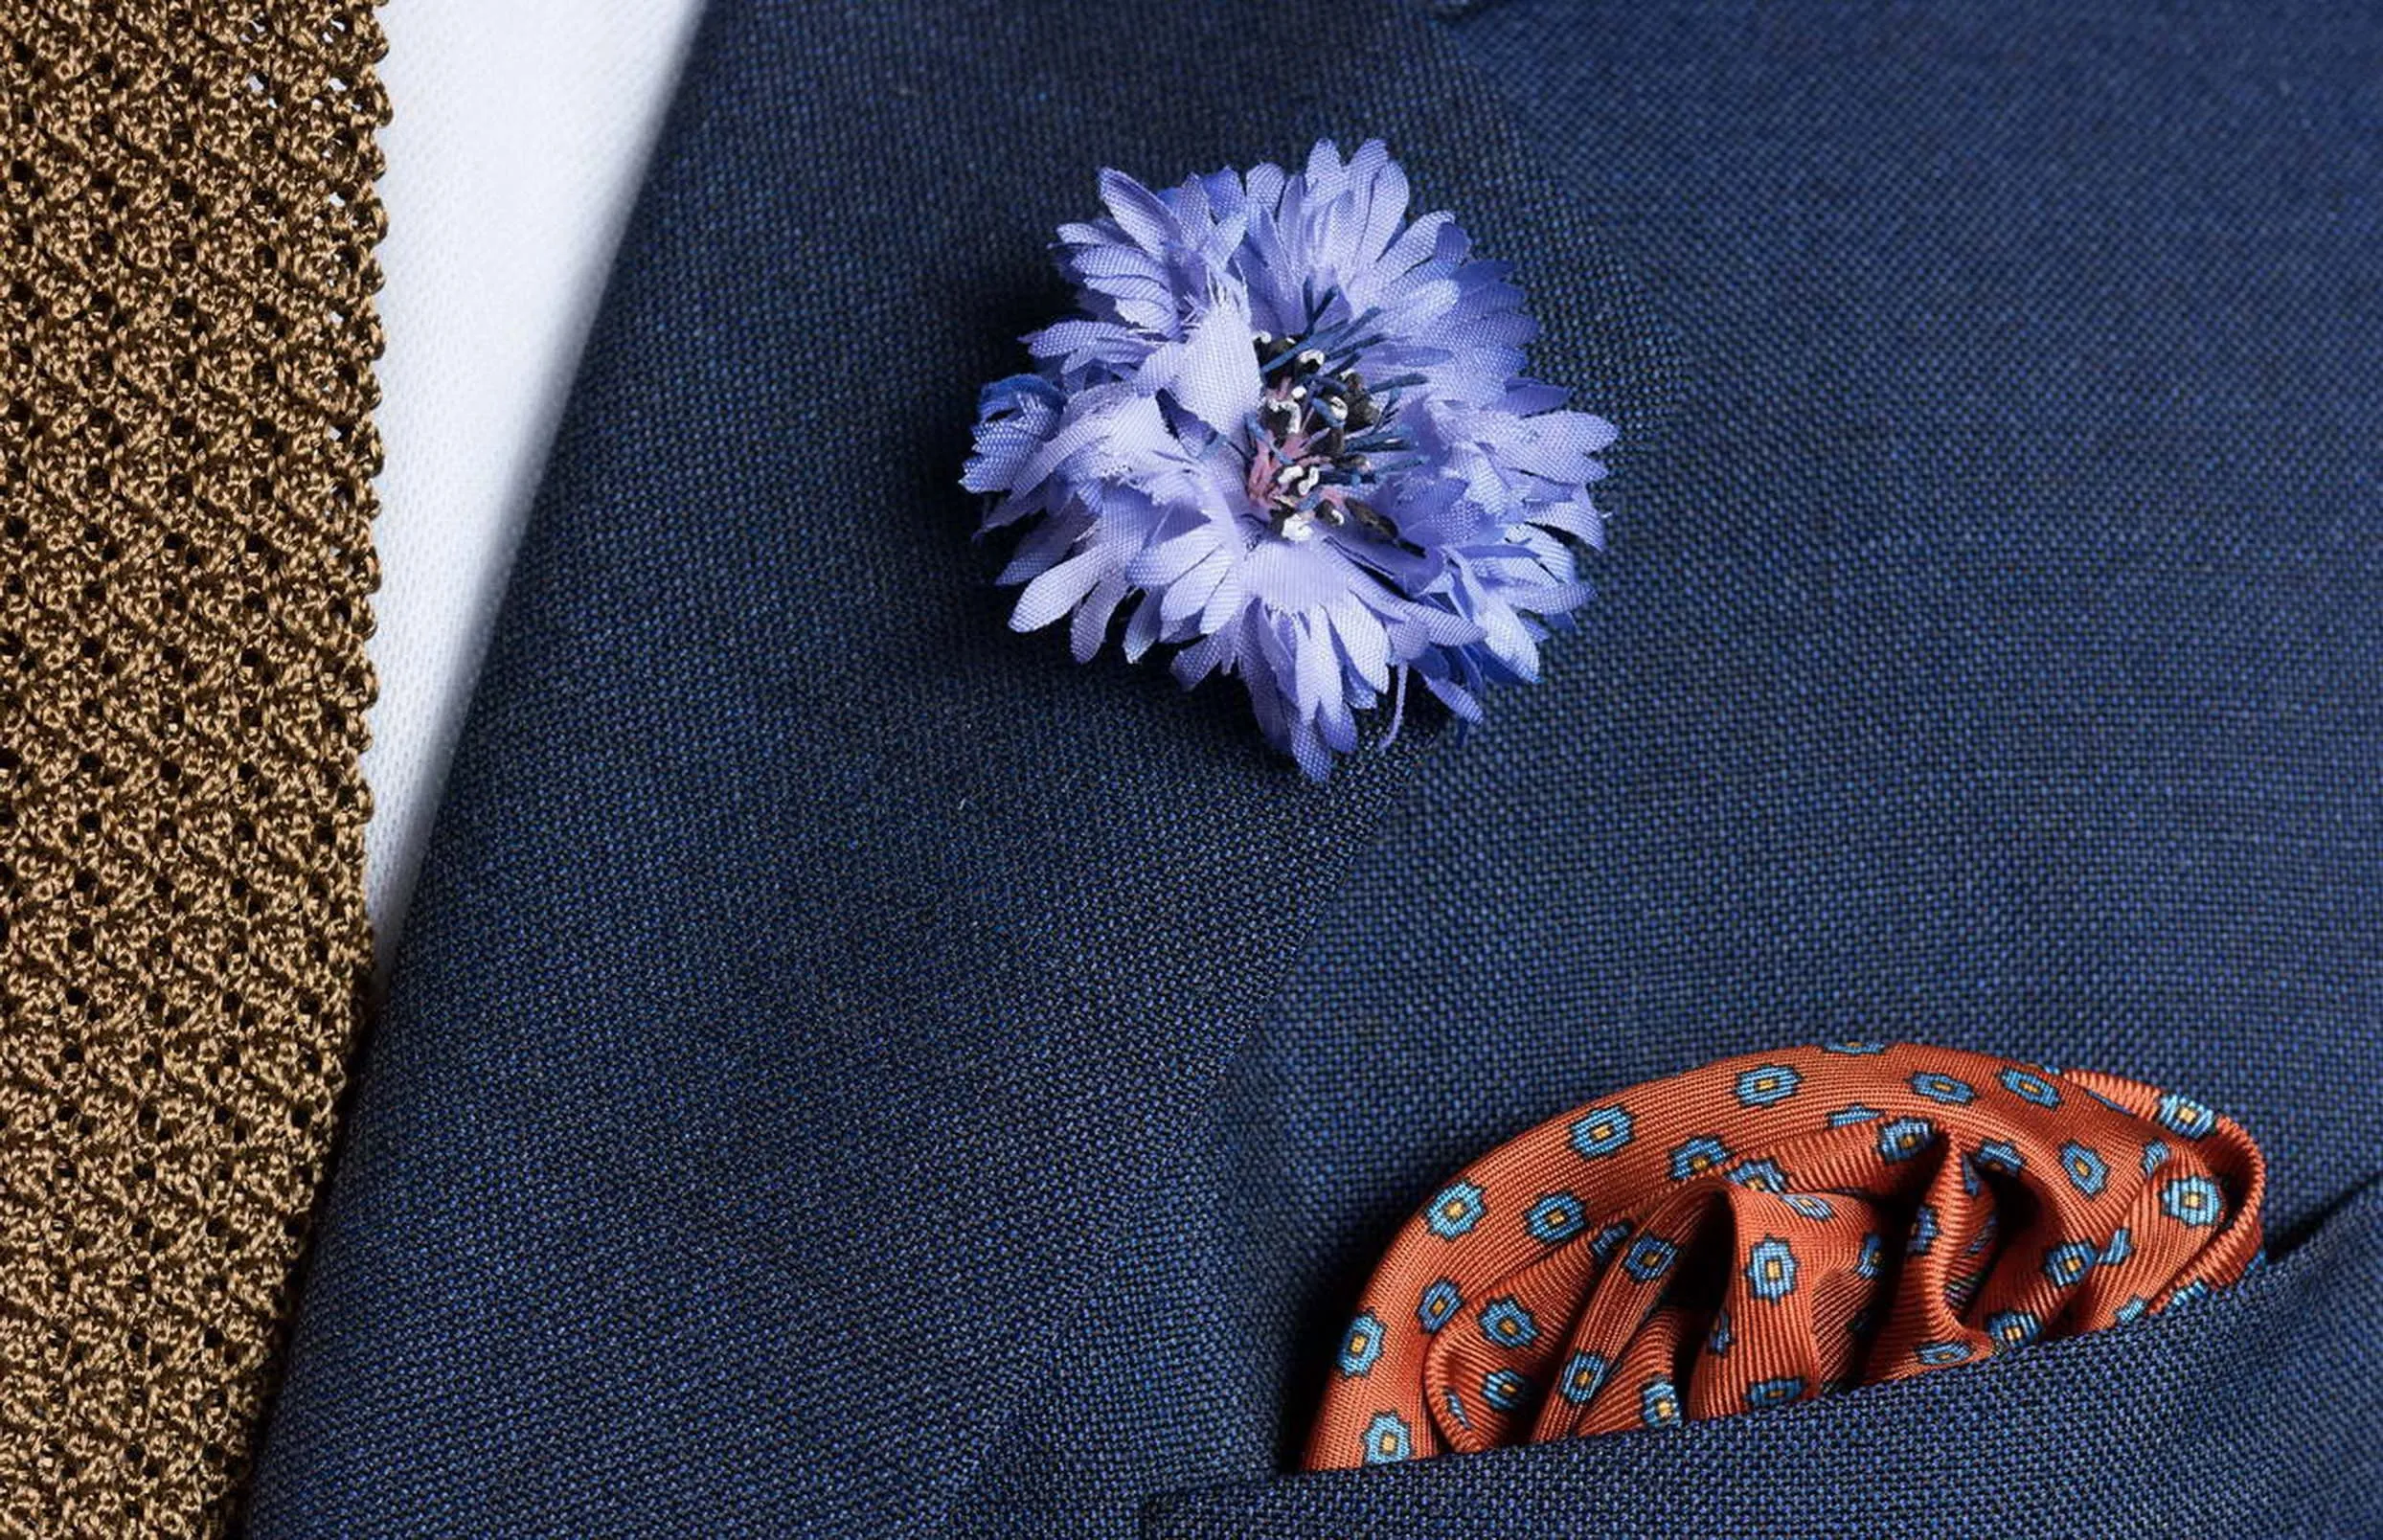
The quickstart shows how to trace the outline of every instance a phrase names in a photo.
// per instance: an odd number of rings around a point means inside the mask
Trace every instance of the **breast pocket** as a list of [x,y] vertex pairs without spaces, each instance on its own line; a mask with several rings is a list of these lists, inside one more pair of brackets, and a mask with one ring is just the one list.
[[1663,1429],[1168,1495],[1144,1513],[1145,1540],[1585,1540],[1736,1535],[1925,1537],[2369,1537],[2383,1535],[2383,1187],[2370,1185],[2337,1207],[2306,1240],[2232,1288],[2138,1324],[1791,1408]]

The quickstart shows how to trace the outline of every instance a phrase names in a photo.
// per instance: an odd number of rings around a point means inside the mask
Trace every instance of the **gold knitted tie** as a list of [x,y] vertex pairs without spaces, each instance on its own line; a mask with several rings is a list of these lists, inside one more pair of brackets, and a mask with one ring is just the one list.
[[368,4],[319,0],[0,0],[0,1531],[110,1535],[215,1533],[229,1528],[265,1395],[371,958],[360,876],[371,548],[374,320],[379,28]]

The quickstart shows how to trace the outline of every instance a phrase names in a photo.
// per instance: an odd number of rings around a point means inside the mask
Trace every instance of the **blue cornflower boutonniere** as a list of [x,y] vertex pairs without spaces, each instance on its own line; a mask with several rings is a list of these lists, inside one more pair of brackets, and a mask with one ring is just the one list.
[[1519,373],[1534,329],[1504,264],[1477,260],[1451,214],[1409,217],[1407,175],[1377,141],[1346,159],[1327,141],[1298,172],[1271,165],[1214,173],[1155,192],[1115,170],[1100,173],[1105,216],[1061,227],[1056,256],[1083,311],[1026,338],[1037,368],[986,387],[964,485],[990,498],[984,528],[1030,527],[1001,581],[1025,585],[1010,621],[1022,632],[1068,619],[1077,660],[1095,655],[1123,608],[1125,657],[1173,645],[1172,671],[1187,688],[1216,671],[1241,678],[1265,736],[1316,780],[1357,742],[1356,714],[1390,700],[1395,736],[1411,674],[1462,720],[1479,720],[1483,687],[1537,678],[1539,643],[1589,596],[1577,568],[1582,547],[1601,545],[1602,517],[1588,494],[1616,429]]

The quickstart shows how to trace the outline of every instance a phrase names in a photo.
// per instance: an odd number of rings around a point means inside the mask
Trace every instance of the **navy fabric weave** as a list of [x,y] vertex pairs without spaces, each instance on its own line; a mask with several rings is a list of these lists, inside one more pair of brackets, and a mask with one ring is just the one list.
[[[2361,1535],[2383,1531],[2383,514],[2378,499],[2383,34],[2354,6],[1477,4],[1439,19],[1409,4],[714,3],[583,370],[469,722],[339,1163],[253,1505],[257,1535],[458,1533],[1456,1536],[1788,1534]],[[1378,133],[1494,255],[1518,260],[1551,335],[1535,366],[1620,422],[1614,545],[1585,628],[1465,745],[1422,734],[1312,788],[1261,748],[1237,699],[1010,635],[957,477],[974,392],[1057,298],[1041,247],[1108,163],[1155,180],[1285,153]],[[1771,1415],[1373,1471],[1285,1478],[1355,1293],[1403,1216],[1466,1160],[1563,1107],[1730,1053],[1840,1034],[1909,1038],[2112,1072],[2179,1089],[2240,1120],[2268,1154],[2273,1267],[2173,1317]]]

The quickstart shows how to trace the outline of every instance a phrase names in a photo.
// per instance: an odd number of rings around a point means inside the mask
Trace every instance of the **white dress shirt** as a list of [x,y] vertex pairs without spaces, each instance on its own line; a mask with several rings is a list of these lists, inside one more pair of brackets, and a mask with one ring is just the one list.
[[366,835],[368,898],[387,962],[523,520],[647,155],[659,126],[698,8],[697,0],[419,0],[382,11],[390,48],[378,74],[397,109],[380,141],[388,165],[379,186],[389,221],[378,306],[387,336],[375,419],[387,449],[374,536],[383,574],[370,649],[380,690],[362,766],[375,803]]

